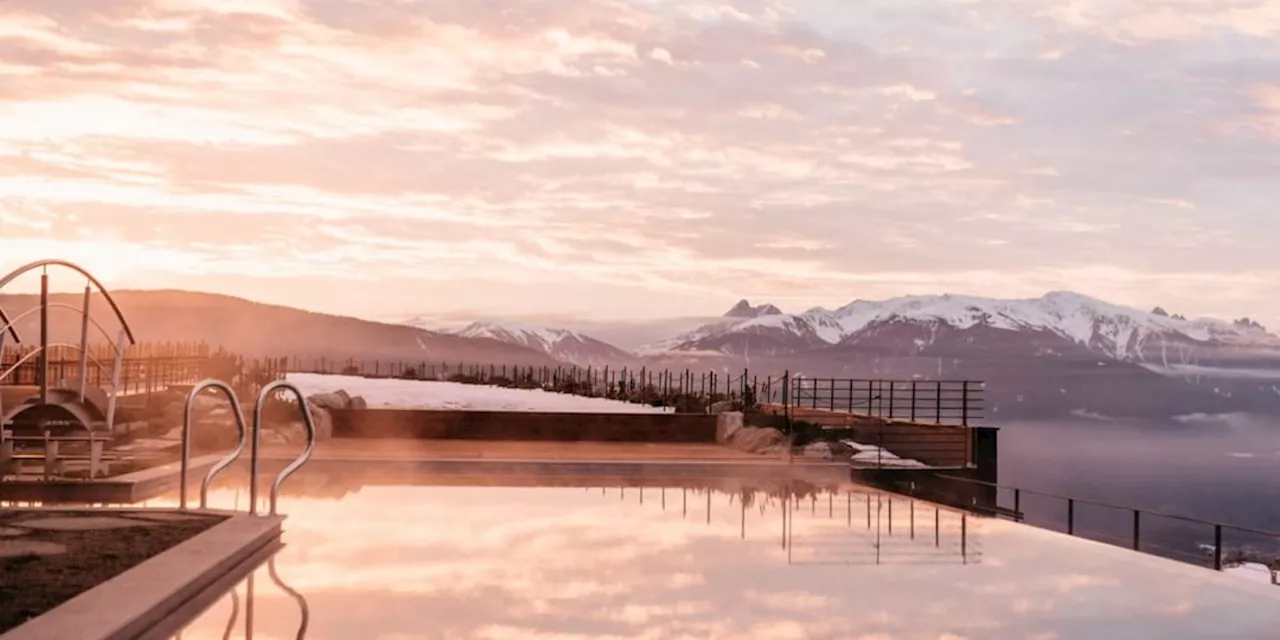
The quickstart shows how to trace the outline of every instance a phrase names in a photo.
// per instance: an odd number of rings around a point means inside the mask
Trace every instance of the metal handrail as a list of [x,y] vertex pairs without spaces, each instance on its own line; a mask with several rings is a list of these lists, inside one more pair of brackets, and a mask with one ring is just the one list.
[[[236,461],[245,448],[247,433],[245,419],[234,390],[227,383],[214,379],[206,379],[196,384],[189,393],[184,408],[184,417],[181,433],[179,493],[180,509],[187,509],[187,478],[190,461],[190,434],[195,400],[202,391],[211,388],[222,391],[227,397],[232,409],[239,433],[239,439],[235,448],[226,456],[217,462],[207,473],[202,482],[200,492],[200,509],[207,508],[208,487],[216,476]],[[251,481],[256,481],[257,452],[256,446],[252,452],[252,463],[255,474]]]
[[[71,310],[86,316],[89,323],[96,327],[114,351],[118,347],[115,341],[100,323],[80,307],[65,303],[50,302],[46,306],[49,308],[58,308]],[[4,324],[0,325],[0,333],[5,333],[14,328],[16,323],[28,316],[41,311],[41,306],[35,306],[10,319],[0,316],[0,322],[7,322]]]
[[252,429],[251,460],[250,515],[256,514],[257,506],[257,482],[262,414],[265,403],[274,391],[281,390],[289,391],[296,397],[305,427],[307,441],[303,451],[298,457],[278,473],[272,484],[269,497],[270,515],[277,515],[277,510],[279,490],[284,481],[308,461],[314,450],[316,438],[315,426],[304,394],[293,384],[285,380],[276,380],[263,387],[259,394],[255,405]]
[[[54,259],[48,259],[32,262],[17,268],[0,278],[0,290],[21,275],[41,267],[60,266],[70,269],[79,273],[97,288],[114,312],[131,345],[136,343],[133,332],[118,305],[111,295],[98,279],[82,267],[69,261]],[[14,340],[18,340],[16,334]]]

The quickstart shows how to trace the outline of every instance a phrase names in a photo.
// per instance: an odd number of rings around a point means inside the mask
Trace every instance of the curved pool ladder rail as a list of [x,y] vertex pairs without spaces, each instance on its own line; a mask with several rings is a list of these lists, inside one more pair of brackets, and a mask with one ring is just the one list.
[[303,393],[293,384],[285,380],[278,380],[265,385],[259,393],[254,410],[251,441],[251,465],[250,504],[249,515],[257,515],[257,482],[260,440],[263,408],[274,392],[278,390],[288,391],[296,398],[306,431],[306,445],[299,456],[278,473],[272,484],[269,497],[269,514],[275,516],[277,512],[279,490],[283,482],[307,462],[313,453],[316,439],[316,432],[310,409]]
[[[190,461],[190,436],[195,402],[200,393],[210,388],[223,392],[231,406],[239,434],[239,439],[235,448],[211,467],[202,481],[200,491],[200,509],[207,508],[208,488],[214,478],[237,460],[244,450],[248,433],[244,416],[234,390],[225,382],[214,379],[206,379],[193,386],[186,399],[181,434],[179,492],[179,509],[187,509],[187,484]],[[256,447],[253,453],[253,463],[256,471]]]

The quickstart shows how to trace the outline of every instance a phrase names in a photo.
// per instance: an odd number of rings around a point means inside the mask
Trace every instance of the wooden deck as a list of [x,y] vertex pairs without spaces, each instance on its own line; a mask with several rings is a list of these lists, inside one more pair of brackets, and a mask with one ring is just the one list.
[[[864,444],[876,445],[901,457],[917,460],[933,467],[944,468],[964,468],[976,462],[973,445],[974,427],[929,424],[896,419],[892,420],[860,414],[822,409],[791,407],[791,415],[794,420],[807,422],[831,429],[851,429],[853,439]],[[786,409],[780,405],[762,405],[761,411],[774,415],[782,415]]]

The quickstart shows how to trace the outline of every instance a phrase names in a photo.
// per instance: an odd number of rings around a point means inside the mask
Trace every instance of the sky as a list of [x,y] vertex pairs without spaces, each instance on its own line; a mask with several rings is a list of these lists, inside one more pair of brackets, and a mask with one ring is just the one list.
[[1280,19],[1279,0],[438,0],[0,0],[0,270],[50,256],[81,262],[113,288],[186,288],[365,317],[430,314],[617,318],[715,314],[744,297],[794,310],[910,294],[957,293],[1026,298],[1063,288],[1138,307],[1161,306],[1187,315],[1250,316],[1280,327]]

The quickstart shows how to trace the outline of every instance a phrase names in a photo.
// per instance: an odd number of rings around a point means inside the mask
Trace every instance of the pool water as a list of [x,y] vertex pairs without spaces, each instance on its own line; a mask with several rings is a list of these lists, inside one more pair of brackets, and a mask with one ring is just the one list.
[[[1113,547],[999,520],[980,518],[848,484],[804,489],[801,495],[754,489],[750,480],[711,480],[701,486],[636,487],[600,486],[501,486],[502,479],[461,487],[458,479],[400,477],[390,482],[346,483],[301,471],[281,500],[287,546],[272,560],[281,583],[298,593],[308,609],[306,639],[513,638],[949,638],[1280,638],[1280,589]],[[247,602],[248,580],[211,606],[176,636],[182,639],[298,638],[301,604],[271,579],[265,566],[254,573],[252,606]],[[213,490],[210,506],[245,509],[244,487]],[[598,484],[619,484],[617,478],[600,478]]]

